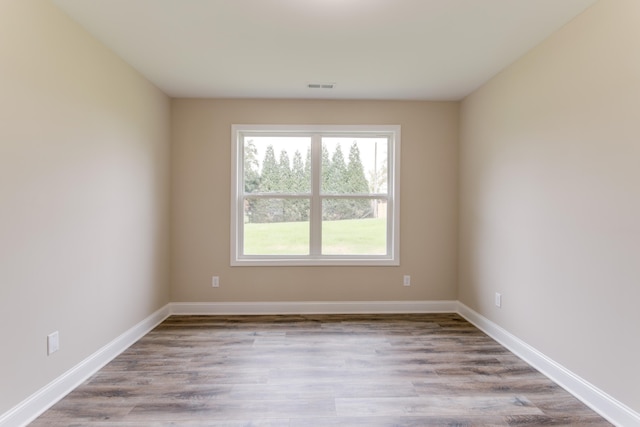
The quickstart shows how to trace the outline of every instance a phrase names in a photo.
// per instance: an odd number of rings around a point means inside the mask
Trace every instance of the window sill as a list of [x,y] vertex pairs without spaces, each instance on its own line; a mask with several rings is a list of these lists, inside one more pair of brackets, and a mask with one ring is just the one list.
[[321,259],[299,258],[262,259],[258,258],[245,258],[232,260],[230,264],[232,267],[237,266],[261,266],[265,267],[274,266],[400,266],[400,261],[396,259],[392,259],[384,257],[374,259],[370,258],[355,258],[346,257],[342,258],[325,258]]

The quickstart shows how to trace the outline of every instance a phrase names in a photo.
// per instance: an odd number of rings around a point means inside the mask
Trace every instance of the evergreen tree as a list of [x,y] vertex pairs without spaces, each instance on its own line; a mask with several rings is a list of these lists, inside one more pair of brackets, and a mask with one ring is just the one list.
[[274,192],[279,190],[280,184],[280,169],[275,157],[275,153],[272,145],[269,145],[266,150],[262,168],[262,172],[260,180],[260,192]]
[[278,191],[283,192],[290,192],[292,184],[292,174],[289,156],[286,150],[281,150],[278,165],[278,170],[279,174],[278,181]]
[[[348,186],[347,192],[357,194],[366,194],[369,190],[369,184],[365,176],[364,169],[360,156],[359,149],[355,141],[351,146],[349,156],[349,162],[346,173],[347,177],[346,182]],[[349,201],[351,219],[354,219],[371,217],[373,213],[371,207],[371,201],[366,199],[353,199]]]
[[347,177],[347,168],[342,150],[341,145],[337,145],[332,157],[328,173],[329,177],[329,192],[341,194],[348,191]]
[[[277,192],[280,187],[280,168],[276,159],[273,146],[269,145],[266,150],[262,166],[262,172],[260,179],[259,191],[265,193],[270,193]],[[273,199],[256,199],[254,205],[253,221],[261,223],[268,222],[277,222],[282,221],[281,215],[282,211],[281,206],[281,200]]]
[[[305,166],[302,160],[302,156],[298,150],[296,150],[293,159],[291,173],[291,192],[306,193],[310,192],[310,169],[308,177]],[[293,199],[290,204],[290,217],[292,221],[305,221],[309,219],[308,205],[309,205],[308,199]]]
[[[281,150],[278,165],[279,174],[278,191],[280,192],[289,193],[293,191],[291,187],[293,186],[292,177],[292,173],[289,156],[286,150]],[[280,220],[284,222],[295,221],[295,216],[293,207],[294,205],[294,201],[290,199],[282,199],[280,202],[280,212],[281,210]]]
[[297,150],[296,150],[293,158],[291,172],[291,190],[297,192],[307,192],[310,190],[310,186],[309,182],[306,178],[305,164],[303,163],[301,153]]
[[[325,193],[329,192],[330,186],[330,176],[331,164],[330,155],[327,148],[325,144],[322,144],[321,151],[321,169],[322,183],[321,181],[322,192]],[[310,152],[308,155],[310,160]]]
[[304,166],[304,179],[308,186],[308,191],[312,190],[311,189],[311,150],[307,149],[305,161]]
[[360,156],[360,152],[356,142],[355,142],[350,146],[349,159],[349,163],[346,172],[347,177],[345,181],[348,183],[348,187],[347,192],[352,193],[366,194],[369,190],[369,185],[364,172],[364,168]]
[[[328,161],[329,155],[327,150],[326,159],[323,151],[323,178],[324,192],[331,194],[345,194],[348,185],[346,181],[347,177],[347,168],[341,146],[339,143]],[[331,199],[323,199],[323,218],[326,220],[337,220],[349,218],[349,201],[344,199],[335,198]],[[324,167],[325,162],[328,164]]]

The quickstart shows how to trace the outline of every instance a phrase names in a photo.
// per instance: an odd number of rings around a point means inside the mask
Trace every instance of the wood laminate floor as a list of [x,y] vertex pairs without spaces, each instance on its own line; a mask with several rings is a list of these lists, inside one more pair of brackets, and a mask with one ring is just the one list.
[[35,426],[276,426],[280,427],[341,426],[610,426],[607,422],[580,402],[456,314],[412,314],[405,315],[209,316],[172,316],[115,359],[31,424]]

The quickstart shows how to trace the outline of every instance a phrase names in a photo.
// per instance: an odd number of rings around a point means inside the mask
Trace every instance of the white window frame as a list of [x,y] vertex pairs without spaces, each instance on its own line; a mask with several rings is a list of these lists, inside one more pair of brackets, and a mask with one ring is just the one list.
[[[400,145],[401,127],[397,125],[257,125],[235,124],[231,127],[232,138],[231,181],[231,246],[230,266],[396,266],[400,264]],[[387,253],[383,255],[320,255],[322,218],[321,201],[323,197],[331,198],[335,195],[320,195],[320,168],[321,158],[319,144],[312,143],[312,182],[310,224],[310,255],[243,255],[244,229],[244,159],[243,134],[303,135],[318,138],[325,136],[383,136],[388,138],[387,194],[369,194],[362,197],[387,199]],[[286,194],[274,194],[274,198],[288,197]],[[344,195],[343,197],[358,197],[358,195]]]

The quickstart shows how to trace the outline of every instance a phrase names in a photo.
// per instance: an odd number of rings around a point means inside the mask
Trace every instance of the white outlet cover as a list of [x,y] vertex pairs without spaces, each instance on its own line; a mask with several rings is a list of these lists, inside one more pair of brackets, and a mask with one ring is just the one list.
[[47,336],[47,354],[50,355],[55,352],[59,350],[59,333],[60,332],[56,331]]
[[495,295],[495,304],[497,307],[501,307],[501,300],[502,296],[501,294],[496,292]]

